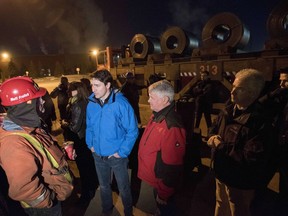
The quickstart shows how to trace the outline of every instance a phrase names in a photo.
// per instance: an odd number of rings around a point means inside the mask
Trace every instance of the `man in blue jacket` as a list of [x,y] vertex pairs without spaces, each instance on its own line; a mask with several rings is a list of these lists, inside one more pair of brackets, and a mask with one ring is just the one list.
[[100,185],[100,191],[102,203],[102,212],[104,216],[112,214],[113,208],[112,192],[110,183],[112,170],[115,176],[124,208],[125,216],[132,216],[132,200],[129,182],[128,167],[128,157],[138,136],[138,123],[132,107],[122,93],[115,91],[112,86],[113,78],[109,71],[105,70],[99,70],[93,73],[91,82],[93,93],[89,98],[89,102],[87,108],[87,113],[86,122],[87,126],[86,131],[86,142],[93,155]]

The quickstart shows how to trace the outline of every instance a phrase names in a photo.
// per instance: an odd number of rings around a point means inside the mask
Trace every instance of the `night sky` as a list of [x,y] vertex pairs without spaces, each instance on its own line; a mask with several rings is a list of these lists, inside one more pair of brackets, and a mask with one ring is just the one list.
[[129,44],[134,35],[138,33],[158,37],[170,26],[178,26],[196,35],[201,41],[201,32],[207,21],[213,16],[221,12],[231,12],[238,16],[250,31],[251,35],[250,43],[248,48],[251,50],[261,50],[265,41],[268,37],[266,29],[266,22],[270,13],[273,9],[281,0],[145,0],[59,0],[55,1],[51,0],[0,0],[0,26],[1,30],[0,39],[0,51],[7,50],[15,55],[19,54],[48,54],[69,52],[72,53],[85,53],[94,48],[103,48],[107,46],[119,47],[122,45]]

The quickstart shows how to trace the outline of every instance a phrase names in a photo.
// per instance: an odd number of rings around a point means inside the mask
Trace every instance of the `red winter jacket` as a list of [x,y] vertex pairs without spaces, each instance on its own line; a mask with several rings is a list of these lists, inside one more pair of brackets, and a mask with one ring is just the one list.
[[183,168],[184,156],[185,152],[186,136],[185,130],[180,117],[174,110],[174,103],[159,112],[152,115],[152,116],[146,127],[141,139],[139,146],[138,157],[139,162],[138,173],[138,177],[149,184],[157,190],[158,195],[161,199],[166,200],[174,194],[176,186],[179,182]]

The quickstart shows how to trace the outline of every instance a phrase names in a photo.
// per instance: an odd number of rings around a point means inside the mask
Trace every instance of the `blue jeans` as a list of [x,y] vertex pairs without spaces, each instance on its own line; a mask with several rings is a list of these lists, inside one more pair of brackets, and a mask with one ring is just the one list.
[[128,169],[128,158],[116,158],[112,156],[108,160],[108,157],[101,157],[94,153],[93,154],[94,160],[99,181],[100,187],[100,192],[102,204],[102,213],[108,213],[113,210],[113,206],[112,191],[110,183],[111,183],[111,169],[115,176],[120,194],[124,208],[125,216],[131,216],[133,208],[132,205],[132,199],[129,180]]
[[30,216],[62,216],[62,210],[61,203],[62,202],[58,201],[57,202],[53,207],[49,208],[24,208],[25,213],[29,215]]

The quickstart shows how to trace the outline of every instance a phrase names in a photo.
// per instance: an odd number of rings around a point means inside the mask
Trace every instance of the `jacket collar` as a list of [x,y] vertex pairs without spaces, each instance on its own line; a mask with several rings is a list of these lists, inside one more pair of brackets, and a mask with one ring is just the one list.
[[11,131],[9,130],[23,130],[23,128],[12,121],[7,117],[5,117],[3,121],[2,128],[3,126],[3,129]]
[[103,105],[109,103],[114,103],[115,101],[116,94],[119,92],[114,89],[111,89],[111,91],[109,95],[105,100],[103,104],[102,101],[100,99],[96,98],[95,99],[95,94],[93,93],[90,95],[88,99],[89,99],[89,101],[96,103],[97,103],[102,106]]
[[164,120],[167,115],[171,110],[172,108],[173,110],[175,106],[175,102],[173,101],[170,105],[164,108],[158,112],[153,111],[153,117],[152,115],[153,121],[158,123]]
[[27,132],[28,133],[33,133],[35,131],[40,129],[41,128],[37,128],[22,126],[22,127],[18,125],[12,121],[7,117],[5,117],[5,119],[3,121],[2,128],[7,131],[19,131],[19,130],[23,131],[23,130]]

